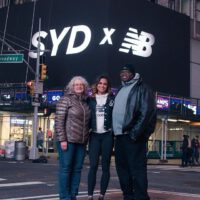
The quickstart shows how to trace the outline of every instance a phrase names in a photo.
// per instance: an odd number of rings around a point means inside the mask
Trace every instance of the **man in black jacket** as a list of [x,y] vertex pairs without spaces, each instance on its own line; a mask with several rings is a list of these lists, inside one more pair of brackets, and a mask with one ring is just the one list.
[[145,84],[143,82],[139,74],[135,72],[134,67],[129,64],[123,66],[120,72],[120,76],[122,83],[122,87],[119,91],[115,99],[115,102],[113,110],[113,130],[116,137],[115,148],[115,153],[116,167],[119,178],[120,184],[123,194],[125,200],[148,200],[150,199],[147,192],[148,183],[147,176],[147,161],[146,157],[147,149],[147,142],[149,137],[153,132],[155,128],[156,122],[156,108],[155,97],[153,91]]

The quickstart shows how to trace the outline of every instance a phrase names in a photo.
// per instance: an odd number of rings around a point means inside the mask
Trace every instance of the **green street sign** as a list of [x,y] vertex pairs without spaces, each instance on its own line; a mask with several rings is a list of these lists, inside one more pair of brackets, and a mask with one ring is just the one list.
[[0,57],[0,63],[22,63],[23,62],[24,54],[1,54]]

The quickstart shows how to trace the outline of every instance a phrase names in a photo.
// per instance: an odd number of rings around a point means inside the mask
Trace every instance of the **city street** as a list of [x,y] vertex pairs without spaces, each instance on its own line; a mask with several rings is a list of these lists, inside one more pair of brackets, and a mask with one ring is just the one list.
[[[111,175],[107,191],[104,200],[124,200],[116,170],[114,155],[118,154],[124,165],[129,165],[132,169],[134,164],[143,165],[140,158],[147,160],[148,186],[148,193],[151,200],[200,200],[200,66],[200,0],[120,0],[110,1],[106,0],[96,1],[92,0],[82,1],[60,0],[0,0],[0,182],[0,200],[59,200],[58,172],[59,166],[57,151],[69,150],[66,154],[67,164],[80,166],[82,159],[85,145],[96,167],[96,160],[100,151],[103,162],[99,163],[96,185],[94,193],[94,200],[98,199],[100,191],[100,181],[102,172],[101,165],[107,168],[111,150],[113,151],[110,169]],[[79,191],[77,196],[78,200],[88,200],[88,182],[92,183],[92,178],[88,178],[89,166],[89,159],[87,154],[83,166]],[[136,190],[138,185],[137,176],[142,180],[143,174],[128,169]],[[122,169],[120,174],[126,180],[126,174]],[[75,183],[81,178],[72,176]],[[73,194],[77,192],[73,188],[74,184],[70,188]],[[107,185],[106,179],[101,185]]]
[[[55,156],[49,158],[48,164],[37,163],[33,163],[30,161],[19,162],[1,159],[0,162],[0,199],[9,200],[47,199],[52,200],[58,200],[57,185],[57,180],[58,162]],[[179,166],[171,165],[148,165],[149,189],[149,193],[152,200],[170,200],[174,199],[179,200],[195,200],[200,199],[200,182],[199,177],[200,171],[200,167],[196,167],[180,168]],[[112,160],[111,169],[111,178],[108,191],[106,197],[107,200],[113,199],[122,200],[121,193],[115,169],[114,163]],[[86,158],[83,170],[82,177],[78,199],[87,200],[87,184],[88,162]],[[99,169],[98,174],[98,178],[95,196],[98,196],[100,171]]]

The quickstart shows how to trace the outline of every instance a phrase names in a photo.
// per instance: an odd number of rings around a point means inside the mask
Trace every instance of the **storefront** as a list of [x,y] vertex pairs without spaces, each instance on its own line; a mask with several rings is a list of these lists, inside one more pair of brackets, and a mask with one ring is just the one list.
[[[32,133],[33,115],[32,113],[26,114],[22,113],[2,112],[0,114],[0,145],[2,146],[6,143],[4,142],[9,140],[14,141],[22,141],[26,142],[26,146],[30,147],[32,143]],[[44,132],[44,147],[48,147],[52,151],[53,151],[55,147],[54,142],[55,142],[54,135],[54,114],[51,114],[53,115],[47,117],[39,116],[38,117],[38,127],[41,127]]]

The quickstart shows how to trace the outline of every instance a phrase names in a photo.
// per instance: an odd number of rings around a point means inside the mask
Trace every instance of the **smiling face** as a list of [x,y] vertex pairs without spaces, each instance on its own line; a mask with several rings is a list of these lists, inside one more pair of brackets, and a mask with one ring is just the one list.
[[105,94],[107,92],[108,88],[108,83],[107,79],[103,78],[101,78],[97,85],[97,93],[100,94]]
[[134,74],[128,70],[121,70],[120,73],[120,77],[121,81],[126,82],[131,80],[134,76]]
[[84,92],[85,87],[83,83],[80,79],[78,79],[74,81],[73,88],[75,93],[78,94],[83,94]]

